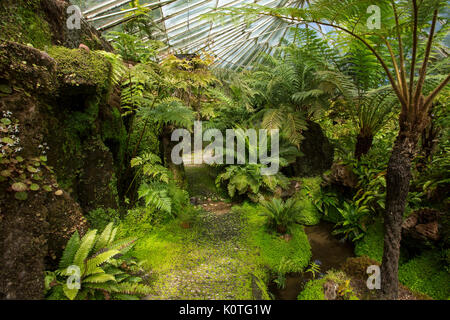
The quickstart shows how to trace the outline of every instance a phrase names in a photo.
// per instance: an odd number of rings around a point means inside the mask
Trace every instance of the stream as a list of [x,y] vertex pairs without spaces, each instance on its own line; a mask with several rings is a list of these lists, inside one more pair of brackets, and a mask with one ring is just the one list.
[[[353,245],[351,243],[341,241],[332,235],[333,225],[334,224],[322,221],[318,225],[312,226],[305,226],[305,231],[308,237],[312,251],[312,256],[311,261],[319,260],[321,262],[320,269],[320,273],[324,273],[331,269],[339,269],[340,265],[349,257],[354,257]],[[301,273],[291,273],[286,275],[286,284],[284,289],[279,289],[276,284],[272,282],[269,286],[269,290],[274,296],[275,300],[296,300],[299,293],[302,291],[305,284],[312,279],[312,275],[309,271],[308,273],[303,272]]]

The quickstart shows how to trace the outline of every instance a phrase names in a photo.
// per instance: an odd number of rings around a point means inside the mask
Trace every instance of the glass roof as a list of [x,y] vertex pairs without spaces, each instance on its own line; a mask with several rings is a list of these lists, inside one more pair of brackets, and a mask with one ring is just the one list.
[[[255,62],[260,57],[259,52],[272,52],[274,47],[279,46],[283,40],[288,38],[288,29],[292,24],[273,17],[262,17],[250,24],[246,23],[243,19],[227,18],[220,22],[212,22],[201,18],[203,14],[211,12],[218,8],[240,6],[253,3],[274,7],[293,6],[302,1],[282,0],[140,0],[138,4],[151,10],[150,15],[153,20],[159,27],[153,37],[164,42],[168,45],[162,49],[162,53],[199,53],[205,51],[214,56],[217,64],[223,67],[235,68],[248,66]],[[127,15],[136,10],[130,7],[131,0],[95,0],[79,1],[73,0],[72,3],[79,5],[86,20],[95,26],[99,31],[104,32],[118,29],[122,23],[127,22]]]

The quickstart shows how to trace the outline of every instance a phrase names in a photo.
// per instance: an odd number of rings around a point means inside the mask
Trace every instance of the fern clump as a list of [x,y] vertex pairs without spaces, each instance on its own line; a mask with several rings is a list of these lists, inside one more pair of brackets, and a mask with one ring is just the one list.
[[105,228],[102,233],[98,234],[96,229],[89,230],[81,239],[77,231],[69,239],[56,271],[46,271],[45,280],[47,299],[103,299],[107,300],[112,299],[136,299],[151,292],[150,287],[142,283],[142,278],[136,275],[141,272],[138,262],[132,258],[123,255],[130,250],[137,238],[131,238],[115,240],[117,230],[111,222]]

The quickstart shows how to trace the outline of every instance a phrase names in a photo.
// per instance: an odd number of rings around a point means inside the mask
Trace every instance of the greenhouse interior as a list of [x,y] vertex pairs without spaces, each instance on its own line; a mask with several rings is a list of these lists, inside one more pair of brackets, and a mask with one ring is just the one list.
[[[263,300],[251,312],[276,300],[295,300],[298,307],[309,300],[450,300],[450,118],[449,1],[436,0],[0,0],[0,300],[153,300]],[[177,308],[176,314],[204,315],[202,309]]]

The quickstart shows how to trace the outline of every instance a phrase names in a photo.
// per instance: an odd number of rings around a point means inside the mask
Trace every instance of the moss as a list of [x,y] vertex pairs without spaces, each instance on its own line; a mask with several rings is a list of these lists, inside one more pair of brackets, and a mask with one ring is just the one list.
[[[325,300],[324,288],[324,284],[330,281],[334,283],[338,286],[337,292],[338,296],[337,299],[342,300],[360,300],[353,292],[353,288],[349,284],[350,279],[343,271],[338,271],[330,270],[324,277],[319,279],[315,279],[308,281],[304,288],[300,293],[297,298],[299,300]],[[339,296],[339,289],[344,288],[350,291],[346,296]]]
[[94,51],[89,52],[79,49],[70,49],[58,46],[53,46],[48,49],[48,53],[57,61],[57,74],[59,79],[64,86],[62,87],[72,87],[75,93],[79,94],[80,93],[88,94],[93,93],[104,93],[108,92],[111,86],[111,75],[112,69],[110,63],[102,55],[97,53]]
[[358,256],[367,256],[372,259],[378,262],[382,261],[384,242],[384,231],[382,223],[378,220],[377,222],[369,226],[363,238],[355,244],[355,254]]
[[51,44],[51,33],[49,25],[43,16],[43,14],[39,9],[40,1],[36,0],[32,1],[1,1],[0,6],[0,40],[19,42],[25,44],[30,44],[37,48],[42,49]]
[[283,259],[288,259],[290,263],[288,264],[286,272],[300,272],[307,266],[311,257],[311,248],[307,237],[302,226],[294,225],[289,232],[291,238],[287,241],[279,235],[270,232],[266,229],[267,221],[267,217],[260,215],[256,206],[245,204],[241,207],[235,207],[234,210],[238,210],[241,214],[247,226],[245,232],[249,244],[257,249],[259,253],[261,262],[270,270],[274,272],[278,270]]
[[[216,228],[221,228],[222,224],[210,225],[217,218],[211,217],[209,223],[204,226],[205,216],[198,222],[192,224],[191,228],[186,229],[181,226],[182,221],[178,219],[159,224],[153,220],[157,215],[147,209],[140,208],[129,212],[119,230],[120,236],[139,236],[132,253],[143,262],[143,267],[151,272],[153,276],[152,286],[156,296],[166,299],[175,297],[185,299],[252,299],[256,296],[262,299],[268,299],[269,297],[265,284],[268,280],[268,276],[263,267],[259,263],[258,256],[252,250],[237,250],[237,246],[244,249],[246,244],[239,236],[231,241],[221,238],[210,239],[206,235],[211,229],[205,230],[205,226]],[[226,217],[227,221],[240,221],[238,216],[232,214]]]
[[436,250],[434,251],[428,251],[417,257],[412,259],[399,267],[399,281],[404,285],[416,292],[428,295],[434,299],[445,300],[450,299],[450,273],[445,268],[439,252]]
[[298,222],[304,225],[314,225],[319,223],[322,216],[313,202],[315,198],[320,191],[320,184],[322,180],[320,176],[300,179],[301,187],[300,191],[296,193],[295,197],[299,204],[301,210]]
[[299,300],[325,300],[324,291],[323,285],[327,282],[326,278],[321,278],[323,279],[317,279],[308,281],[303,291],[301,291],[297,298]]

